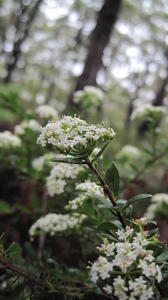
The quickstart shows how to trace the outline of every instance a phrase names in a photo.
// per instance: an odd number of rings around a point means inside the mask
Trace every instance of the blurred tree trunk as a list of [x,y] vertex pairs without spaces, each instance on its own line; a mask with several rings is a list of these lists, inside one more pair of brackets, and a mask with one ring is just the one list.
[[[166,62],[167,60],[166,74],[165,78],[161,81],[157,91],[156,92],[155,96],[152,102],[153,105],[156,106],[160,106],[164,105],[164,99],[166,94],[166,90],[168,85],[168,50],[167,48],[165,52]],[[146,121],[142,123],[139,129],[139,134],[142,135],[147,131],[148,127],[148,122]]]
[[90,37],[90,41],[86,58],[82,74],[78,77],[76,85],[73,91],[69,96],[68,101],[70,105],[74,105],[73,98],[73,94],[76,90],[80,90],[86,85],[96,85],[96,80],[97,74],[102,64],[102,59],[104,50],[107,45],[109,41],[112,30],[117,19],[118,15],[121,5],[122,0],[105,0],[103,5],[98,14],[97,22],[95,27]]
[[43,0],[32,1],[33,5],[30,11],[28,8],[29,7],[25,5],[23,1],[21,3],[19,15],[17,19],[16,18],[15,27],[16,33],[15,40],[13,45],[13,49],[11,53],[8,58],[8,60],[6,66],[6,76],[4,79],[4,83],[8,83],[11,81],[13,73],[16,69],[17,63],[22,53],[22,52],[21,48],[23,43],[27,38],[29,35],[30,30],[32,22],[33,22],[37,14],[39,7]]

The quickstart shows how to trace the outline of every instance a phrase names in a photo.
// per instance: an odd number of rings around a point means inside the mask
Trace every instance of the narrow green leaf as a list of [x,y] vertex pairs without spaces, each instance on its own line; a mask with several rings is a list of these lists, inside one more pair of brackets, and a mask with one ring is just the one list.
[[83,212],[87,215],[92,218],[93,217],[94,219],[95,215],[95,210],[94,205],[92,199],[88,199],[84,201],[83,206]]
[[115,198],[118,196],[119,191],[120,179],[118,170],[116,165],[113,161],[110,166],[107,170],[105,176],[105,180],[109,187],[112,193]]
[[131,205],[141,200],[148,199],[152,197],[152,195],[148,194],[139,194],[141,195],[137,195],[129,200],[125,206],[124,204],[124,207],[120,210],[123,211],[124,210]]
[[158,263],[162,263],[166,261],[168,261],[168,251],[166,251],[164,252],[157,257],[157,261]]
[[6,252],[9,259],[10,260],[12,260],[14,262],[21,262],[22,260],[22,249],[18,243],[14,242],[12,242],[12,243],[9,247]]
[[109,199],[104,197],[102,197],[98,195],[96,195],[96,199],[107,208],[109,209],[114,207],[113,206]]
[[109,142],[105,144],[102,148],[96,155],[92,161],[92,163],[93,163],[98,160],[98,158],[102,155],[109,143]]
[[9,213],[13,210],[12,209],[8,203],[6,201],[0,200],[0,214],[3,213]]
[[80,160],[82,159],[75,159],[77,158],[69,159],[64,158],[66,159],[62,158],[54,158],[50,161],[55,162],[64,163],[77,164],[81,164],[84,163]]
[[106,231],[111,230],[115,232],[119,229],[118,228],[116,224],[114,222],[110,221],[108,222],[107,220],[106,222],[102,222],[98,227],[98,229],[97,227],[98,231]]

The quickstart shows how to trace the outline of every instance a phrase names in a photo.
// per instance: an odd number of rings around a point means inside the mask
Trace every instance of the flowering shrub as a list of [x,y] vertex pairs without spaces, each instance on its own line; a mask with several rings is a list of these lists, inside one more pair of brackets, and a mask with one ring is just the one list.
[[83,109],[87,109],[93,107],[98,107],[103,101],[104,97],[104,93],[100,89],[93,86],[85,86],[83,90],[76,91],[74,95],[74,102],[81,105]]
[[131,145],[125,145],[119,152],[117,155],[117,159],[122,162],[135,162],[141,157],[141,153],[140,150],[135,147]]
[[[148,143],[140,149],[130,145],[126,145],[117,153],[116,157],[121,173],[121,179],[116,162],[103,159],[106,147],[111,143],[115,135],[114,129],[99,125],[90,125],[85,121],[76,116],[68,116],[58,117],[56,111],[52,108],[45,105],[37,108],[34,115],[38,115],[38,122],[28,116],[15,127],[15,135],[10,132],[4,132],[0,134],[0,152],[4,154],[2,173],[9,172],[13,174],[12,183],[18,192],[15,200],[19,199],[20,194],[23,199],[13,211],[12,205],[2,200],[0,204],[0,208],[10,220],[19,212],[19,218],[23,217],[19,224],[26,223],[26,231],[23,238],[29,234],[31,242],[26,240],[22,250],[19,244],[13,243],[9,246],[4,243],[3,235],[0,239],[0,266],[5,272],[0,278],[0,289],[7,296],[10,285],[15,290],[19,290],[19,299],[57,299],[79,299],[83,297],[87,299],[124,299],[139,300],[168,299],[168,249],[165,243],[159,241],[159,236],[156,225],[151,219],[155,218],[159,214],[163,216],[167,208],[167,194],[157,194],[153,196],[149,194],[141,194],[125,197],[125,191],[132,189],[132,185],[137,183],[138,179],[146,176],[155,163],[163,162],[168,152],[167,142],[163,140],[156,124],[162,113],[161,108],[145,107],[141,116],[145,121],[147,116],[150,125]],[[147,218],[137,219],[132,207],[141,201],[146,201],[151,198],[152,202],[148,209]],[[90,99],[102,99],[102,94],[90,87],[89,86],[75,96],[85,97],[88,92]],[[7,148],[9,155],[8,159],[4,156]],[[12,198],[12,193],[9,186],[9,193]],[[48,119],[54,120],[45,124]],[[17,183],[15,187],[15,178],[17,178]]]
[[156,107],[150,104],[146,104],[135,108],[131,116],[131,119],[134,120],[143,120],[149,118],[150,118],[157,121],[160,119],[162,114],[163,114],[165,108],[157,106],[158,107]]
[[37,115],[42,119],[52,119],[56,118],[58,114],[56,110],[52,106],[48,105],[41,105],[37,107],[36,110]]
[[20,124],[16,125],[14,129],[16,135],[22,136],[22,135],[26,134],[26,130],[35,131],[35,132],[39,132],[41,127],[39,123],[37,123],[39,122],[33,119],[29,119],[31,120],[25,120]]
[[0,133],[0,148],[3,149],[7,149],[5,150],[9,149],[16,148],[21,146],[21,142],[20,138],[8,131],[3,131],[5,132]]
[[149,206],[147,210],[146,215],[149,219],[156,219],[161,218],[159,219],[166,218],[167,220],[168,214],[168,194],[162,193],[158,194],[156,194],[152,197],[150,206]]
[[48,153],[36,158],[32,161],[32,168],[38,172],[44,171],[43,170],[47,165],[51,164],[51,161],[54,156],[54,153],[50,152],[52,153]]

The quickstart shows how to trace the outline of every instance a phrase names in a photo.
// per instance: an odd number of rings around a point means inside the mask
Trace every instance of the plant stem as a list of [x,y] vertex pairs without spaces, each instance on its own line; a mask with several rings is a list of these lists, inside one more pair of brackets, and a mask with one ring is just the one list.
[[[39,260],[43,259],[42,258],[45,242],[45,234],[41,233],[39,237],[38,249],[37,254],[37,259]],[[41,206],[42,212],[44,215],[47,211],[47,192],[45,189],[42,196],[42,201]]]
[[[100,183],[102,188],[103,188],[104,193],[109,199],[115,208],[117,205],[116,200],[114,198],[110,190],[108,185],[106,183],[103,177],[102,177],[94,166],[89,159],[86,159],[85,161],[87,165],[90,169],[96,176],[98,179]],[[117,212],[117,215],[119,220],[122,225],[122,226],[125,230],[126,224],[126,223],[123,215],[119,212]]]
[[7,259],[6,259],[1,256],[0,257],[0,267],[6,269],[4,270],[9,270],[13,272],[18,274],[20,276],[24,278],[28,281],[30,282],[34,285],[38,285],[44,288],[45,287],[43,283],[35,277],[33,276],[30,277],[30,275],[19,268],[15,266],[14,266],[7,261]]

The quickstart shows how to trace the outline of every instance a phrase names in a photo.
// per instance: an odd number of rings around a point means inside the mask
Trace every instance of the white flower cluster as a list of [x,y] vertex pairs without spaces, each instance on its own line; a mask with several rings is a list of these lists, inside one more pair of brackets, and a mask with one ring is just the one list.
[[129,162],[136,161],[140,158],[141,154],[140,150],[134,146],[130,145],[126,145],[118,152],[117,156],[117,160],[118,159],[125,162],[127,161]]
[[3,131],[5,132],[0,132],[0,148],[7,149],[19,147],[21,146],[21,142],[20,138],[16,136],[9,131]]
[[69,201],[65,208],[67,209],[74,210],[78,209],[79,208],[83,206],[84,201],[88,199],[88,197],[92,197],[93,198],[97,196],[101,196],[104,197],[103,189],[94,182],[88,181],[83,182],[85,183],[81,183],[76,185],[76,189],[79,193],[79,195],[72,200]]
[[80,183],[76,185],[76,190],[84,192],[87,194],[91,194],[100,196],[104,195],[103,192],[103,191],[102,187],[101,187],[94,182],[88,181],[83,182],[85,183]]
[[84,155],[82,154],[90,155],[95,147],[106,142],[110,142],[114,137],[115,133],[112,128],[105,128],[102,126],[88,125],[87,122],[75,116],[75,117],[68,116],[64,116],[55,122],[50,122],[43,128],[37,142],[44,146],[48,144],[52,145],[60,152],[64,154],[68,154],[73,156]]
[[164,193],[159,193],[154,195],[151,200],[151,204],[148,208],[146,214],[147,218],[152,219],[154,219],[158,217],[164,217],[168,218],[168,194]]
[[41,233],[43,233],[48,234],[52,236],[59,233],[66,232],[64,231],[79,229],[81,225],[86,218],[86,216],[84,215],[75,213],[71,215],[67,214],[58,214],[50,213],[43,217],[42,217],[35,222],[31,227],[29,231],[30,236],[34,237],[35,236]]
[[54,157],[54,153],[50,152],[52,153],[48,153],[42,156],[36,158],[32,161],[32,165],[33,169],[37,171],[37,172],[41,172],[45,166],[45,165],[49,165],[50,164],[50,160]]
[[51,119],[49,118],[53,119],[56,118],[58,114],[54,107],[53,107],[49,105],[41,105],[37,107],[36,110],[37,115],[42,119]]
[[16,135],[24,135],[27,129],[37,132],[39,132],[41,128],[41,125],[38,123],[39,122],[33,119],[28,119],[30,120],[25,120],[20,124],[16,125],[14,129]]
[[71,179],[75,179],[80,173],[84,172],[84,167],[80,166],[81,165],[76,165],[65,163],[58,163],[58,164],[54,166],[54,167],[51,171],[49,176],[47,177],[47,181],[46,185],[47,187],[48,193],[50,196],[54,196],[56,194],[60,194],[64,192],[64,189],[67,183],[67,180]]
[[75,92],[74,97],[74,101],[75,103],[79,103],[83,105],[83,107],[98,106],[103,101],[104,97],[104,93],[100,89],[93,86],[85,86],[83,90],[78,90],[80,91]]
[[134,109],[132,114],[131,116],[131,120],[142,120],[148,117],[153,117],[159,119],[163,113],[164,112],[164,108],[159,106],[157,106],[157,107],[150,104],[144,104],[140,106],[138,106]]
[[[116,234],[119,242],[110,242],[104,238],[104,242],[98,249],[101,254],[95,262],[94,262],[90,268],[90,276],[92,282],[100,284],[105,293],[115,295],[119,299],[129,299],[133,300],[140,299],[142,300],[149,299],[155,294],[153,288],[149,286],[149,279],[154,280],[158,282],[162,282],[162,272],[155,260],[153,250],[150,250],[150,242],[147,238],[147,233],[143,231],[135,232],[133,228],[127,227],[126,230],[118,230]],[[129,273],[129,277],[125,275]]]

